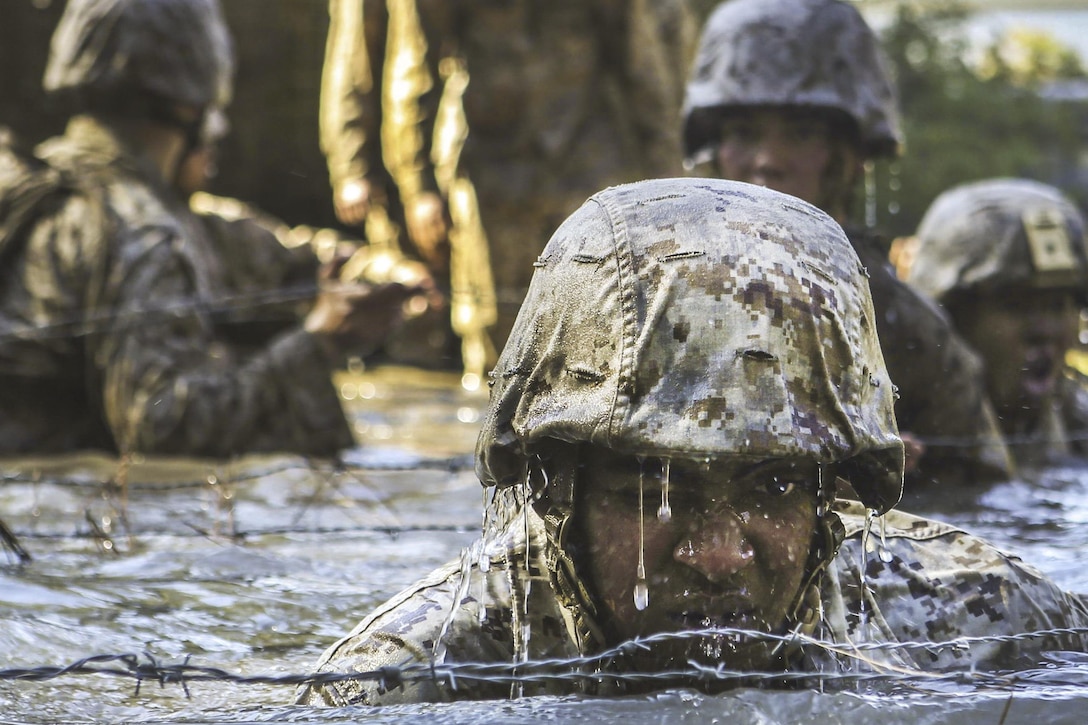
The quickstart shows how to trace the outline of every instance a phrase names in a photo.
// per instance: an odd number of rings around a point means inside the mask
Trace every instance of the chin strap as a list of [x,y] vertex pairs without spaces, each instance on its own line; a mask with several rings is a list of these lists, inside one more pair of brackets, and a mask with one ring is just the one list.
[[[807,562],[806,574],[796,600],[787,613],[787,629],[796,633],[813,634],[822,616],[822,605],[821,586],[823,575],[835,557],[845,537],[845,529],[838,515],[832,509],[838,480],[827,471],[825,466],[820,467],[819,509],[821,513],[816,523],[817,527]],[[800,652],[800,643],[784,645],[783,659],[787,661]],[[833,481],[830,485],[825,485],[825,476]]]
[[596,620],[597,612],[591,595],[583,582],[574,559],[569,552],[569,532],[574,510],[575,489],[579,456],[577,447],[566,445],[555,455],[538,455],[539,464],[548,469],[549,485],[546,492],[537,492],[546,509],[542,515],[546,537],[544,560],[551,579],[551,584],[563,612],[567,627],[582,654],[605,646],[606,642],[602,631]]

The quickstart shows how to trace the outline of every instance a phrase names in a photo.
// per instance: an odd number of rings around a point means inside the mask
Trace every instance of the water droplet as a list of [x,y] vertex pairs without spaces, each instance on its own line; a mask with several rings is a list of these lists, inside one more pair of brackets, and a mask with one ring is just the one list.
[[634,589],[634,606],[639,611],[645,610],[648,606],[649,602],[648,587],[645,579],[637,579]]
[[639,544],[638,561],[636,571],[636,584],[634,588],[634,601],[636,609],[640,611],[646,608],[648,604],[648,589],[646,584],[645,565],[644,507],[644,458],[639,455],[639,478],[638,511]]
[[661,459],[662,464],[661,481],[661,502],[657,514],[658,520],[662,523],[668,523],[672,517],[672,513],[669,498],[670,468],[670,459],[666,457]]
[[880,530],[880,543],[878,556],[882,562],[889,563],[893,560],[893,556],[888,547],[886,533],[886,519],[882,514],[879,518]]

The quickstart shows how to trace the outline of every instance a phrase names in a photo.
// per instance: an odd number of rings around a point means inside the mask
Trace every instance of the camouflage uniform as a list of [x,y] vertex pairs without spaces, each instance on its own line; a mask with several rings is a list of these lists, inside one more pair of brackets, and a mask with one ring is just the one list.
[[[835,654],[815,645],[803,645],[792,653],[791,671],[867,671],[865,663],[850,656],[852,644],[933,642],[1088,625],[1088,604],[1081,597],[1063,591],[1027,564],[950,525],[897,512],[887,514],[883,545],[875,530],[866,540],[863,534],[866,518],[863,506],[845,502],[839,514],[848,532],[838,555],[829,567],[821,589],[822,614],[810,636],[839,645],[843,654]],[[514,662],[512,622],[515,599],[506,566],[524,567],[524,538],[509,533],[507,549],[489,548],[491,571],[454,561],[428,575],[384,604],[324,654],[318,670],[329,672],[370,672],[381,667],[430,662],[439,635],[453,611],[444,641],[446,663]],[[1034,664],[1043,649],[1084,649],[1088,639],[1066,636],[1023,641],[978,643],[968,648],[866,650],[858,653],[878,671],[882,666],[929,670],[960,669],[996,670]],[[510,689],[494,683],[461,680],[455,689],[427,679],[382,691],[374,681],[359,680],[306,688],[298,694],[300,703],[314,705],[387,704],[505,697]],[[533,581],[530,603],[530,659],[572,658],[601,649],[599,643],[583,643],[567,625],[574,617],[539,573],[546,571],[547,555],[537,550],[529,565]],[[556,681],[527,687],[526,694],[567,694],[580,690],[573,682]],[[469,580],[465,596],[454,606],[462,575],[466,569]],[[610,694],[616,689],[607,683],[585,687],[594,694]],[[533,532],[542,541],[542,523],[534,517]],[[658,687],[689,683],[661,681]],[[617,659],[612,666],[621,671],[625,664]]]
[[[317,340],[295,323],[264,333],[250,355],[232,344],[219,325],[232,322],[229,310],[279,292],[261,285],[290,283],[296,274],[256,268],[254,259],[243,270],[230,264],[154,163],[124,141],[114,124],[150,120],[183,132],[192,150],[202,123],[179,115],[178,105],[202,110],[229,101],[232,67],[229,36],[215,0],[163,0],[119,3],[100,0],[71,0],[57,28],[45,77],[46,90],[65,94],[92,113],[73,116],[64,135],[45,142],[35,151],[43,168],[29,179],[49,179],[53,190],[28,216],[27,225],[6,240],[0,275],[0,452],[17,453],[99,448],[113,451],[218,456],[273,449],[328,456],[353,441],[329,376],[332,362]],[[0,170],[17,167],[20,156],[0,148]]]
[[927,449],[907,481],[920,483],[941,482],[980,483],[1008,478],[1014,468],[985,389],[982,361],[956,333],[945,312],[896,277],[879,242],[870,234],[850,228],[850,240],[867,270],[885,362],[900,395],[896,408],[896,418],[901,430],[913,433],[923,440]]
[[331,363],[314,339],[295,322],[262,343],[260,352],[242,359],[216,327],[234,309],[269,293],[243,280],[213,246],[198,218],[106,128],[89,117],[76,117],[64,136],[45,143],[38,153],[65,176],[76,180],[76,189],[32,226],[22,249],[5,262],[0,293],[0,367],[3,432],[0,445],[5,452],[55,451],[83,448],[197,455],[228,455],[246,451],[283,450],[326,455],[353,443],[330,377]]
[[[908,282],[939,303],[954,309],[954,302],[979,292],[1026,288],[1066,290],[1082,304],[1088,273],[1088,255],[1084,220],[1076,207],[1055,188],[1028,179],[990,179],[962,185],[942,193],[933,203],[919,224],[913,260],[907,273]],[[1019,464],[1040,464],[1070,455],[1088,456],[1088,379],[1078,371],[1067,367],[1032,430],[1018,430],[1008,445]]]
[[237,199],[198,192],[190,196],[189,207],[200,222],[207,239],[212,257],[221,268],[225,296],[236,298],[239,304],[221,304],[213,312],[217,332],[233,345],[250,347],[254,351],[267,344],[274,336],[300,324],[313,303],[320,264],[318,251],[329,251],[341,238],[336,232],[302,226],[292,228],[282,221]]
[[[867,507],[884,512],[899,499],[903,453],[892,414],[893,397],[873,328],[873,313],[860,263],[838,226],[812,205],[760,187],[718,180],[660,180],[617,187],[597,194],[561,226],[547,246],[517,324],[494,374],[494,387],[477,448],[477,474],[494,491],[482,538],[461,556],[392,599],[322,657],[320,671],[367,671],[408,662],[504,662],[594,654],[612,646],[596,621],[592,582],[585,581],[578,553],[568,548],[568,524],[577,504],[579,441],[631,454],[702,459],[718,456],[806,457],[834,466],[863,499],[831,509],[835,486],[824,486],[809,562],[812,576],[797,595],[796,630],[837,644],[930,640],[1088,624],[1088,607],[1022,564],[953,527],[897,513],[887,515],[882,557],[873,552],[880,538],[863,536]],[[311,704],[388,703],[506,696],[502,685],[462,681],[455,690],[429,680],[386,691],[373,682],[349,681],[302,689],[298,701]],[[1025,645],[987,645],[933,655],[912,650],[886,655],[889,662],[922,668],[1010,666],[1036,656],[1036,642]],[[779,663],[786,669],[817,669],[829,655],[811,645],[792,649]],[[526,685],[529,693],[570,691],[574,684]],[[592,686],[596,692],[612,691],[606,675]],[[603,672],[629,666],[618,657]]]
[[[723,112],[748,108],[823,109],[841,113],[855,124],[862,158],[897,155],[903,142],[894,92],[876,36],[853,7],[837,0],[733,0],[721,4],[706,22],[682,111],[685,151],[691,164],[712,160],[719,136]],[[900,430],[918,437],[927,447],[916,468],[908,477],[908,482],[983,482],[1007,478],[1012,467],[980,374],[980,363],[955,333],[944,314],[898,280],[888,267],[885,251],[873,234],[855,229],[849,238],[869,272],[878,332],[887,366],[901,397],[895,411]]]
[[[462,100],[468,133],[456,172],[474,182],[500,308],[493,338],[499,346],[505,340],[530,281],[534,263],[550,233],[589,195],[607,184],[679,174],[681,154],[676,122],[688,60],[693,19],[681,0],[559,0],[544,7],[530,0],[497,3],[472,0],[416,0],[430,85],[420,94],[418,116],[422,133],[417,159],[409,161],[411,192],[435,186],[429,153],[441,94],[439,64],[446,57],[461,58],[471,78]],[[325,103],[340,104],[347,110],[322,110],[328,120],[341,119],[340,129],[327,124],[323,144],[329,153],[334,186],[340,174],[376,173],[376,71],[367,76],[357,72],[366,57],[372,65],[382,56],[369,48],[366,53],[346,49],[326,57],[327,78],[357,78],[356,92],[328,93]],[[384,2],[358,2],[365,30],[357,42],[383,42]],[[342,14],[345,0],[335,0]]]

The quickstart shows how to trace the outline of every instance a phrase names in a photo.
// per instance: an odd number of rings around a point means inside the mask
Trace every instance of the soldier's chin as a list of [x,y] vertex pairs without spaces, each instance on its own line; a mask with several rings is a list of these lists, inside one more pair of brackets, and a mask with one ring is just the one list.
[[[761,626],[743,615],[722,622],[703,617],[685,621],[685,626],[678,629],[677,634],[691,632],[690,636],[668,642],[655,650],[660,662],[667,662],[669,669],[682,670],[709,668],[723,673],[734,672],[739,676],[745,673],[765,670],[775,659],[779,641],[764,634],[766,625]],[[721,629],[721,633],[705,631]]]

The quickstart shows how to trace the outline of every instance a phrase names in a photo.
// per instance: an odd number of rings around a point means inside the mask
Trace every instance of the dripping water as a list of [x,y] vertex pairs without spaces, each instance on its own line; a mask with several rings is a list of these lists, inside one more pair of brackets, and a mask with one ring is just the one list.
[[672,517],[672,513],[669,498],[670,472],[670,459],[664,456],[661,460],[661,502],[657,514],[658,520],[662,523],[668,523]]
[[859,600],[859,631],[864,639],[867,639],[868,618],[869,614],[867,605],[870,594],[867,575],[868,566],[866,561],[869,553],[869,540],[873,521],[877,515],[875,509],[868,509],[861,541],[860,583]]
[[638,515],[639,545],[638,560],[636,572],[636,582],[634,588],[634,605],[637,610],[642,611],[648,606],[648,589],[645,570],[644,555],[644,487],[645,460],[643,456],[638,456],[639,468]]
[[883,563],[890,563],[894,558],[887,544],[886,529],[886,517],[882,515],[879,517],[880,537],[880,542],[878,556]]
[[865,214],[865,225],[867,229],[872,229],[876,227],[877,205],[876,183],[875,164],[871,161],[865,161],[864,166]]
[[[516,664],[526,663],[529,659],[531,632],[529,613],[529,602],[531,591],[530,563],[531,559],[530,510],[532,503],[531,466],[527,463],[522,490],[521,511],[522,534],[524,539],[524,553],[520,568],[511,562],[511,568],[516,568],[516,578],[511,582],[514,608],[513,626],[515,631],[514,660]],[[524,693],[523,683],[518,679],[511,686],[510,698],[520,698]],[[541,490],[546,489],[549,483],[546,470],[538,455],[537,460],[538,469],[542,478]]]
[[474,551],[474,547],[467,547],[461,552],[457,586],[448,611],[432,650],[432,654],[435,664],[443,664],[447,650],[446,636],[460,608],[460,604],[467,597],[471,581],[471,570],[474,557],[478,554]]

